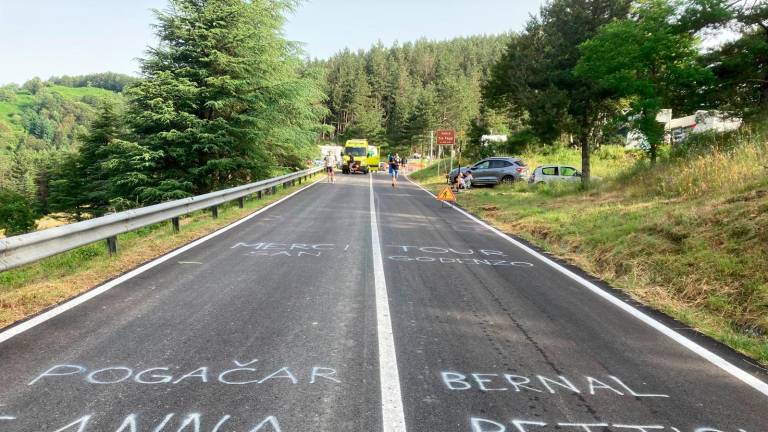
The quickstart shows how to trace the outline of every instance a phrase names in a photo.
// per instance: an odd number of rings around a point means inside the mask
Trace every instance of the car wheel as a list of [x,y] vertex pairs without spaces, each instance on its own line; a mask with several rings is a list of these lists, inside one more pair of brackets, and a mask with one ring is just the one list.
[[512,176],[504,176],[501,181],[502,185],[503,184],[509,185],[514,183],[515,182],[515,178]]

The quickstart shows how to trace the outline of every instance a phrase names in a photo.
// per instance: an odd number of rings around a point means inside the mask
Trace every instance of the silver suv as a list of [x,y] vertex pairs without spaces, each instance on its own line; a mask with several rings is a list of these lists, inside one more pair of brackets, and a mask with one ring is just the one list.
[[[472,174],[472,185],[496,185],[501,183],[510,184],[516,181],[528,179],[528,168],[524,162],[519,158],[513,157],[490,157],[482,160],[469,167],[461,167],[461,172],[465,173],[470,170]],[[448,174],[447,179],[449,184],[453,184],[460,168],[456,168]]]

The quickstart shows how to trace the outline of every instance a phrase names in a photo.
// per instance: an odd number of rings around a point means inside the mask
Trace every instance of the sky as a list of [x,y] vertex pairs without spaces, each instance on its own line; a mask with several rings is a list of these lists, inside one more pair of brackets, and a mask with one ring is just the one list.
[[[165,8],[166,0],[0,0],[0,85],[13,82],[20,84],[36,76],[45,79],[55,75],[74,75],[110,71],[131,74],[138,74],[138,58],[144,55],[146,47],[157,43],[151,26],[154,21],[151,8]],[[289,16],[285,29],[286,38],[304,43],[307,57],[326,58],[346,47],[356,50],[366,48],[380,40],[387,46],[396,41],[404,42],[424,37],[441,40],[457,36],[476,34],[492,34],[521,30],[529,15],[537,12],[544,0],[310,0]]]

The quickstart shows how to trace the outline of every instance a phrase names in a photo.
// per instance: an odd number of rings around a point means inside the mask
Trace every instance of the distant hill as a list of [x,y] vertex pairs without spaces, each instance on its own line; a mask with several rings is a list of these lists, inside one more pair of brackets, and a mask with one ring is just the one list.
[[21,149],[42,150],[71,148],[78,145],[78,136],[83,133],[94,116],[100,104],[106,99],[120,104],[122,98],[121,94],[108,90],[92,87],[68,87],[40,81],[30,81],[22,87],[12,85],[0,87],[0,152],[7,152]]
[[[10,85],[0,87],[0,190],[11,190],[38,204],[42,213],[46,213],[49,182],[66,155],[76,150],[103,102],[110,101],[120,107],[123,103],[122,93],[94,87],[71,87],[47,82],[34,78],[22,86]],[[82,82],[70,77],[68,82],[74,85]]]

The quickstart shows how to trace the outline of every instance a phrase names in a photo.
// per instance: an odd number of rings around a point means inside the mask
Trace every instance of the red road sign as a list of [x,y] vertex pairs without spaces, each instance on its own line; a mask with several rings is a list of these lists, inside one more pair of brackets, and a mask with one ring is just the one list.
[[456,135],[454,130],[438,130],[436,133],[436,139],[437,145],[454,145],[455,141]]

